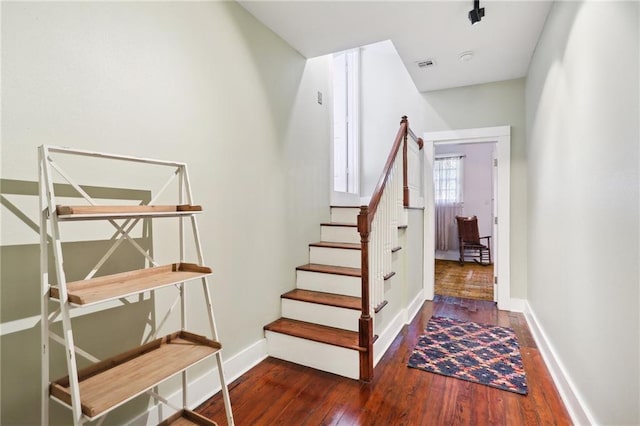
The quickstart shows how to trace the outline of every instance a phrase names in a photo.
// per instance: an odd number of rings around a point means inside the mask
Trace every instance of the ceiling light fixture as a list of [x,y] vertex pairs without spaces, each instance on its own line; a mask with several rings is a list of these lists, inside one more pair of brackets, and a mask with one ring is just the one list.
[[481,20],[485,15],[485,9],[479,7],[479,0],[474,0],[473,5],[474,3],[474,8],[470,11],[468,13],[468,17],[472,25],[474,25],[481,21]]

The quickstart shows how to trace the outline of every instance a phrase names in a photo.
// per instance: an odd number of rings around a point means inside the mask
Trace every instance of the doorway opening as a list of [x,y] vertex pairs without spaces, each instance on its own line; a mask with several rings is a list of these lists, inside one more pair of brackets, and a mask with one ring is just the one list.
[[433,177],[436,154],[435,147],[449,145],[464,145],[493,143],[495,148],[495,172],[493,213],[492,236],[491,242],[492,254],[498,261],[493,261],[494,289],[494,298],[497,302],[498,308],[505,310],[518,310],[517,301],[512,301],[510,294],[510,153],[511,134],[509,126],[470,129],[425,133],[424,137],[425,175],[424,179],[425,187],[424,256],[424,280],[423,287],[425,300],[433,300],[435,293],[435,263],[436,257],[434,181]]
[[[496,158],[496,142],[483,143],[436,144],[434,148],[434,169],[433,177],[435,212],[434,222],[435,236],[435,252],[434,291],[436,295],[488,301],[496,301],[494,287],[494,264],[497,255],[491,256],[496,200],[495,188],[497,163]],[[468,221],[468,234],[475,234],[480,238],[476,240],[478,244],[486,246],[488,250],[482,250],[485,259],[469,258],[466,254],[479,254],[478,249],[460,251],[460,230],[457,223],[456,217],[476,217],[475,221]]]

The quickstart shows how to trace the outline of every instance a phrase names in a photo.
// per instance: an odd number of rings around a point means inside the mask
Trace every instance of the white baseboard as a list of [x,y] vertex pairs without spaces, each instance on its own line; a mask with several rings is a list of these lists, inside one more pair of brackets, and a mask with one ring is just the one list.
[[434,255],[435,259],[441,260],[445,260],[458,261],[460,256],[458,250],[451,250],[445,251],[437,250]]
[[596,422],[588,407],[574,385],[563,364],[557,356],[552,344],[528,302],[524,301],[524,314],[531,332],[537,344],[539,350],[549,371],[573,423],[577,425],[596,425]]
[[[224,361],[225,378],[228,385],[250,369],[268,357],[266,339],[263,338],[251,345],[232,357]],[[206,401],[221,390],[221,387],[217,368],[214,368],[207,373],[190,381],[188,388],[188,407],[194,408]],[[169,407],[163,406],[154,406],[148,409],[148,411],[136,417],[127,424],[138,426],[147,426],[156,425],[163,420],[176,412]],[[182,407],[182,395],[181,391],[177,391],[166,399],[175,406]]]
[[422,290],[420,290],[409,304],[406,310],[405,324],[409,324],[421,309],[426,299],[425,296],[425,292]]
[[373,365],[376,366],[401,330],[404,325],[404,318],[406,314],[405,310],[401,310],[391,321],[382,333],[381,332],[374,344],[374,360]]
[[514,312],[525,312],[527,301],[524,299],[514,298],[510,298],[508,303],[503,306],[500,306],[500,309],[509,311]]
[[374,345],[374,366],[376,366],[387,350],[401,331],[405,324],[409,324],[420,310],[424,302],[424,293],[421,289],[413,300],[409,304],[406,308],[401,310],[392,320],[382,333],[378,337]]

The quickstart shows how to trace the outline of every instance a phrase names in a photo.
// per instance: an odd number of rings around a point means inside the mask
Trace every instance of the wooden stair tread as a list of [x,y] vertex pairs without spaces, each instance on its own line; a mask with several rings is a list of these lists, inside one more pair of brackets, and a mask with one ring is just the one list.
[[388,303],[388,301],[387,300],[383,300],[379,305],[375,307],[374,312],[375,313],[377,313],[381,311]]
[[361,268],[344,267],[340,266],[317,264],[310,263],[308,264],[299,266],[295,269],[303,271],[315,272],[349,276],[356,277],[361,277]]
[[165,217],[191,215],[202,212],[202,207],[197,205],[190,205],[103,205],[99,206],[79,205],[74,206],[68,205],[60,205],[56,206],[56,212],[59,220],[77,220],[108,219],[138,217]]
[[322,292],[299,289],[295,289],[282,295],[282,298],[337,307],[356,310],[361,310],[362,305],[361,298],[357,297]]
[[359,351],[365,350],[359,346],[359,340],[357,332],[296,320],[285,318],[281,318],[263,327],[265,330],[285,334],[292,336],[327,344],[346,348]]
[[350,227],[357,228],[357,224],[352,223],[338,222],[329,222],[325,223],[321,223],[321,226],[326,226],[345,227]]
[[[164,337],[124,353],[97,363],[78,372],[82,413],[91,419],[105,413],[191,366],[217,353],[222,348],[219,343],[198,335],[182,331]],[[71,397],[68,376],[51,383],[50,389],[51,395],[70,405]]]
[[361,206],[360,205],[354,206],[343,206],[331,205],[330,208],[347,208],[351,209],[355,208],[360,209]]
[[[189,263],[172,264],[132,271],[67,283],[68,298],[71,303],[81,305],[106,301],[139,293],[150,290],[207,276],[213,272],[210,268]],[[50,296],[57,299],[59,295],[59,287],[51,286]]]
[[361,244],[357,243],[349,243],[331,242],[322,241],[318,242],[309,244],[309,246],[314,247],[333,248],[344,249],[357,250],[361,250]]

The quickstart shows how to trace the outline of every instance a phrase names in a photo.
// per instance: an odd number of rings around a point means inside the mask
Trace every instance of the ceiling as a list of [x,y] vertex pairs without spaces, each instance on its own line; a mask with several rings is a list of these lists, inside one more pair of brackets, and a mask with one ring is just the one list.
[[[460,1],[253,1],[240,0],[239,4],[306,57],[311,58],[385,40],[391,40],[420,92],[519,78],[526,75],[529,63],[552,3],[548,1],[481,1],[480,6],[485,8],[485,17],[473,27],[466,16],[473,6],[472,0]],[[436,65],[419,69],[417,62],[432,58]],[[473,58],[469,61],[460,61],[460,53],[472,50]]]

